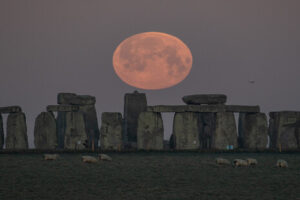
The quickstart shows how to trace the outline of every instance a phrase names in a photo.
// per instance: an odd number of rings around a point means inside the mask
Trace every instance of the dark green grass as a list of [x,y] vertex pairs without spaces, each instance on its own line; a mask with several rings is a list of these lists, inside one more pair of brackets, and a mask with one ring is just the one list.
[[[31,199],[106,199],[226,199],[300,199],[300,153],[287,153],[283,154],[275,153],[214,153],[180,152],[140,152],[138,153],[107,153],[113,158],[113,162],[99,162],[95,164],[86,164],[81,162],[81,155],[87,154],[60,154],[60,159],[56,161],[44,161],[41,154],[0,154],[0,199]],[[214,164],[215,157],[223,157],[229,159],[252,157],[258,159],[258,166],[253,168],[234,168],[230,166],[219,167]],[[277,159],[285,159],[289,164],[289,169],[279,169],[275,167]]]

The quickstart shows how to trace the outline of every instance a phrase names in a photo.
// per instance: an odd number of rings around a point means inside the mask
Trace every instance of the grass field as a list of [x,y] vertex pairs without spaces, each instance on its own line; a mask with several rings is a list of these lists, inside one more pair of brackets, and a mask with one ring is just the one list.
[[[108,153],[113,159],[112,163],[102,161],[95,164],[86,164],[81,162],[81,155],[88,155],[83,153],[79,154],[60,154],[60,159],[55,161],[44,161],[41,154],[0,154],[0,200],[13,199],[27,200],[40,199],[101,199],[140,199],[224,199],[277,199],[300,200],[300,153],[283,154],[275,153],[207,153],[185,152],[139,152],[137,153]],[[214,164],[215,157],[223,157],[228,159],[252,157],[258,159],[258,166],[253,168],[234,168],[230,166],[219,167]],[[279,169],[275,167],[277,159],[285,159],[289,164],[289,169]]]

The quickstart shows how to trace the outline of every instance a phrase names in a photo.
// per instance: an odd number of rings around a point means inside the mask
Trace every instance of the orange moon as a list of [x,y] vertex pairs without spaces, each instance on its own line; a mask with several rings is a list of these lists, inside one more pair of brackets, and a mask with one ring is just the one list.
[[114,52],[113,57],[113,66],[116,73],[122,81],[134,87],[142,89],[155,90],[167,88],[174,86],[184,80],[190,72],[193,61],[191,51],[181,40],[174,36],[165,33],[155,32],[146,32],[138,34],[129,37],[120,43]]

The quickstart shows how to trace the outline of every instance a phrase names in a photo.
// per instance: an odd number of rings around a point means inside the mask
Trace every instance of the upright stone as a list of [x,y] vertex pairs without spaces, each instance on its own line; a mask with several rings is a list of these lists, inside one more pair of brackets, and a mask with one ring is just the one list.
[[129,93],[125,94],[124,103],[124,124],[125,138],[126,142],[132,143],[136,143],[137,141],[137,129],[139,114],[142,112],[146,111],[147,107],[147,102],[145,93],[139,93],[136,91],[133,93]]
[[200,148],[203,149],[211,149],[212,147],[212,140],[214,131],[216,127],[216,114],[214,113],[199,113],[199,121],[198,123],[200,131],[199,134],[200,144]]
[[251,149],[255,149],[262,150],[266,149],[266,146],[268,142],[268,129],[267,118],[265,114],[263,113],[240,113],[239,118],[239,135],[238,139],[240,148]]
[[98,124],[97,114],[96,110],[95,105],[83,105],[79,106],[79,112],[83,113],[85,123],[85,127],[88,139],[88,147],[91,148],[98,148],[98,144],[100,132]]
[[57,135],[56,130],[57,132],[56,125],[56,121],[52,112],[42,112],[42,113],[38,115],[35,121],[34,136],[34,140],[35,148],[38,149],[56,149],[58,144],[57,139]]
[[143,150],[162,150],[163,148],[163,134],[164,130],[163,127],[163,123],[161,115],[161,113],[153,112],[141,112],[138,119],[137,140],[137,145],[138,149]]
[[67,149],[77,149],[75,150],[85,149],[85,147],[87,140],[87,135],[85,127],[85,123],[83,114],[79,112],[67,112],[66,115],[66,125],[65,129],[64,148]]
[[198,122],[198,116],[200,116],[196,113],[190,112],[184,112],[182,113],[175,113],[174,117],[173,126],[173,131],[175,142],[175,149],[180,150],[186,150],[199,149],[199,131],[200,133]]
[[269,113],[270,119],[269,125],[270,147],[274,149],[287,150],[293,150],[298,149],[300,148],[299,139],[300,141],[299,129],[300,128],[293,125],[300,121],[300,112],[292,111],[282,111],[280,112],[271,112]]
[[234,149],[238,147],[237,142],[237,132],[234,114],[230,112],[219,112],[221,113],[216,113],[215,122],[215,130],[213,131],[212,138],[212,147],[213,149],[222,150]]
[[0,150],[3,149],[4,141],[4,137],[3,122],[2,116],[0,113]]
[[101,118],[102,120],[100,132],[101,132],[100,141],[102,150],[116,150],[120,151],[122,148],[122,117],[121,113],[103,112]]
[[18,113],[13,113],[8,115],[7,122],[7,130],[6,145],[6,149],[28,149],[28,140],[27,133],[26,118],[24,113],[22,112]]
[[57,114],[56,123],[57,133],[58,147],[59,149],[63,149],[64,147],[64,143],[66,127],[66,113],[68,112],[58,112]]

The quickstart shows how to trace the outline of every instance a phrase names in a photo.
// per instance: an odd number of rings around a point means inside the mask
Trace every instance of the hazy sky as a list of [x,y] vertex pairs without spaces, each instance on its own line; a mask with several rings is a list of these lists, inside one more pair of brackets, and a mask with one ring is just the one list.
[[[112,55],[119,42],[133,34],[150,31],[166,32],[179,38],[189,46],[193,55],[193,67],[189,76],[181,83],[171,88],[155,91],[138,90],[146,93],[149,105],[162,104],[183,104],[181,97],[188,94],[222,93],[228,95],[228,104],[260,105],[263,112],[283,110],[300,110],[300,11],[300,0],[205,0],[96,0],[0,0],[0,89],[1,93],[0,106],[20,105],[27,115],[28,133],[30,146],[33,147],[33,130],[35,117],[41,112],[45,110],[47,105],[56,104],[56,96],[58,92],[71,92],[94,95],[97,99],[96,105],[100,123],[101,113],[106,111],[123,112],[123,95],[136,89],[122,82],[115,73],[112,66]],[[166,123],[166,135],[171,134],[171,114],[164,115]],[[248,82],[254,80],[254,85]]]

